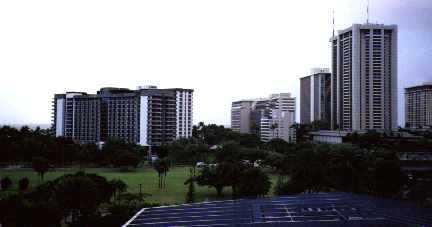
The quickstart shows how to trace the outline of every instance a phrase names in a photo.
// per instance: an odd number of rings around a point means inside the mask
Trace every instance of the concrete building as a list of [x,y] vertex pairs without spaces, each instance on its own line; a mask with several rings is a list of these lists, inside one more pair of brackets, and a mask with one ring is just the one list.
[[304,124],[308,124],[314,121],[321,120],[319,121],[330,122],[331,99],[331,76],[329,68],[313,68],[311,71],[311,75],[304,77],[300,79],[300,123]]
[[295,110],[296,106],[295,97],[291,97],[290,93],[271,94],[268,98],[262,98],[258,99],[237,101],[232,103],[231,126],[233,130],[242,133],[253,133],[258,135],[262,141],[268,141],[274,138],[281,138],[288,142],[295,142],[296,139],[294,130],[290,128],[295,121]]
[[57,137],[62,136],[76,140],[82,143],[93,143],[106,141],[110,138],[118,138],[126,141],[130,143],[134,143],[146,146],[156,146],[168,143],[180,137],[190,137],[192,134],[192,98],[193,90],[176,88],[170,89],[158,89],[154,86],[146,86],[133,90],[122,88],[103,88],[95,94],[89,94],[81,92],[68,92],[64,94],[56,94],[54,98],[53,107],[53,128]]
[[318,131],[310,132],[309,135],[310,135],[313,142],[317,143],[336,144],[340,144],[344,142],[345,142],[346,137],[352,132],[346,131],[335,131],[325,130],[322,130]]
[[355,24],[344,30],[339,31],[337,36],[335,36],[330,39],[332,51],[332,64],[331,87],[332,91],[331,100],[331,125],[332,129],[354,130],[366,130],[370,129],[381,130],[394,130],[397,126],[397,26],[393,25],[371,24]]
[[237,101],[232,103],[231,114],[231,129],[236,132],[243,133],[252,133],[251,128],[251,115],[252,105],[254,101],[252,100],[240,100],[242,101]]
[[432,128],[432,82],[428,83],[425,83],[421,85],[409,87],[405,88],[405,111],[406,127],[411,128]]

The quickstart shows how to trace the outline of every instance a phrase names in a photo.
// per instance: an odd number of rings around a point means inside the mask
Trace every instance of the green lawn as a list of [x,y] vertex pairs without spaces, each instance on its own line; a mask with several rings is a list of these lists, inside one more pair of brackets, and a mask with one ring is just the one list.
[[[89,173],[96,173],[107,178],[108,180],[115,179],[122,179],[128,186],[128,191],[135,193],[139,192],[139,184],[142,184],[142,192],[151,194],[151,196],[147,198],[147,201],[163,204],[175,204],[184,203],[187,191],[187,187],[183,182],[190,176],[189,167],[175,167],[171,168],[167,175],[167,188],[163,190],[158,189],[158,176],[156,171],[150,167],[144,167],[132,171],[126,172],[115,169],[105,168],[88,168],[84,170]],[[24,177],[28,177],[30,181],[30,188],[40,183],[38,176],[35,172],[29,169],[8,170],[0,169],[0,177],[8,176],[12,179],[15,189],[20,178]],[[222,199],[216,197],[216,192],[214,188],[196,186],[196,200],[200,201],[216,199]],[[57,170],[52,170],[45,174],[44,181],[52,180],[65,174],[74,173],[79,169],[55,169]],[[231,188],[226,187],[223,192],[225,200],[230,198]],[[276,176],[271,175],[271,180],[274,187],[276,180]],[[270,194],[273,192],[273,188],[270,192]]]

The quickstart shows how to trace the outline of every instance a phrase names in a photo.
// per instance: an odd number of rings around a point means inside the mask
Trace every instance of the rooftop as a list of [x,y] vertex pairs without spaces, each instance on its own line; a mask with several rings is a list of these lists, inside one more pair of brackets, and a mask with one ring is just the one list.
[[301,194],[293,196],[286,196],[267,198],[230,200],[167,206],[143,208],[122,227],[157,226],[244,226],[248,225],[259,226],[284,226],[288,225],[297,226],[407,226],[421,225],[426,226],[432,225],[432,209],[428,208],[421,209],[412,205],[392,200],[386,200],[368,196],[345,193],[314,193],[310,194]]
[[420,88],[424,87],[428,87],[432,86],[432,81],[430,82],[425,82],[419,85],[410,86],[405,88],[406,89]]

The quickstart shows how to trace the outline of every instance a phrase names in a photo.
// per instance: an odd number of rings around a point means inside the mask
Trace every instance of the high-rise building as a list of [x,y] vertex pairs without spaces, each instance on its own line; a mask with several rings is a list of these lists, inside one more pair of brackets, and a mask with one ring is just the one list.
[[123,88],[103,88],[95,94],[89,94],[81,92],[68,92],[64,94],[56,94],[54,98],[54,105],[53,128],[57,137],[62,136],[76,140],[82,143],[91,143],[105,141],[111,138],[118,138],[128,142],[148,146],[156,146],[168,143],[177,138],[192,136],[192,98],[193,90],[176,88],[170,89],[158,89],[154,86],[139,87],[136,91]]
[[331,68],[332,66],[331,85],[332,89],[331,102],[331,126],[333,129],[356,130],[367,130],[371,129],[380,130],[389,130],[396,129],[397,125],[397,25],[370,24],[355,24],[344,30],[339,31],[337,36],[331,38],[332,61]]
[[432,127],[432,82],[428,83],[424,83],[423,85],[414,86],[405,88],[405,111],[406,127],[415,128]]
[[235,131],[242,133],[253,133],[258,135],[262,141],[268,141],[274,138],[278,138],[283,139],[288,142],[295,142],[295,130],[290,128],[295,122],[295,107],[296,109],[295,97],[291,97],[291,93],[281,93],[279,94],[272,94],[270,97],[251,100],[247,100],[237,101],[232,103],[231,128]]
[[232,103],[231,114],[231,129],[236,132],[243,133],[251,133],[251,117],[250,119],[252,104],[253,104],[253,100],[240,100],[242,101],[237,101]]
[[304,77],[300,79],[300,123],[304,124],[308,124],[314,121],[320,120],[325,122],[330,123],[331,85],[331,76],[330,72],[328,68],[313,68],[311,71],[311,75]]

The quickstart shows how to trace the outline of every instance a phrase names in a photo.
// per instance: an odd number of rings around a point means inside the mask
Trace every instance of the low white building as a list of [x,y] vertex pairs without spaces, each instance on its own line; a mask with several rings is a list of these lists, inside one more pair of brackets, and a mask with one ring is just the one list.
[[348,137],[346,136],[352,132],[350,131],[337,131],[325,130],[322,130],[318,131],[311,132],[308,134],[312,137],[312,141],[315,142],[319,143],[338,144],[343,143],[345,138]]

